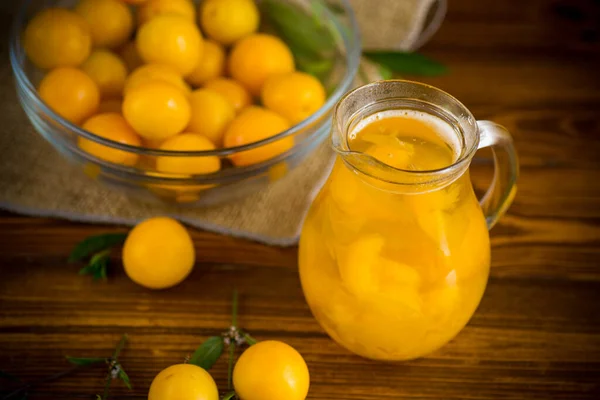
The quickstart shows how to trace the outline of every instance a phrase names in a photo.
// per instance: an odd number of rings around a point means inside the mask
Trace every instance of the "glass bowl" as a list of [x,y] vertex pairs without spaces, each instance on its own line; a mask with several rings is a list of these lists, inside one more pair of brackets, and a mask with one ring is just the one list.
[[[27,0],[22,2],[13,25],[10,42],[10,59],[15,78],[18,99],[35,129],[69,161],[79,166],[81,171],[101,184],[131,196],[154,202],[173,202],[199,206],[218,204],[252,193],[281,178],[298,165],[327,137],[330,129],[332,109],[345,92],[349,90],[356,75],[361,54],[360,40],[357,24],[348,0],[277,0],[293,7],[295,12],[314,17],[331,36],[334,40],[334,51],[325,57],[330,65],[327,75],[323,80],[329,94],[326,102],[321,108],[307,119],[276,136],[248,145],[211,151],[169,151],[125,145],[97,136],[60,117],[41,100],[36,89],[44,73],[32,65],[26,57],[21,41],[21,36],[28,20],[41,9],[53,6],[70,7],[76,0]],[[170,174],[156,171],[153,167],[157,157],[215,157],[219,157],[223,167],[216,173],[197,175]],[[286,152],[266,161],[245,167],[234,167],[228,159],[234,154],[256,148],[289,137],[293,138],[294,146]],[[83,151],[76,145],[79,136],[109,147],[136,154],[142,161],[132,167],[107,162]]]

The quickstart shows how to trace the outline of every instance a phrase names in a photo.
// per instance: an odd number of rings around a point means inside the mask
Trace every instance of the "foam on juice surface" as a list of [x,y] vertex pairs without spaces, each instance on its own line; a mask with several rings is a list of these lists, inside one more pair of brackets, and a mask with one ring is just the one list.
[[366,153],[386,164],[399,169],[422,171],[439,169],[449,166],[458,159],[461,147],[459,136],[452,126],[437,116],[421,111],[403,109],[405,110],[388,110],[376,113],[364,118],[356,124],[348,136],[349,145],[352,150]]

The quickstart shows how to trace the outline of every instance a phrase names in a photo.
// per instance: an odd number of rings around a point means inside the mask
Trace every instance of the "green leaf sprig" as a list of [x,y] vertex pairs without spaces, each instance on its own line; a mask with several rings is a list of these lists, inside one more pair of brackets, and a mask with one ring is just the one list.
[[336,41],[331,28],[328,24],[329,20],[324,17],[322,8],[317,7],[318,2],[312,2],[310,12],[303,11],[298,7],[284,2],[272,0],[266,0],[261,3],[261,11],[267,23],[288,45],[294,55],[298,69],[314,76],[321,80],[325,80],[334,67],[334,57],[336,49]]
[[[66,357],[67,361],[74,366],[71,368],[33,382],[26,383],[0,398],[0,400],[17,400],[26,399],[30,391],[37,386],[49,382],[54,381],[71,374],[81,369],[102,365],[106,365],[108,369],[107,373],[105,386],[103,396],[97,395],[96,398],[100,400],[106,400],[108,397],[110,386],[114,379],[120,379],[130,390],[132,387],[129,378],[123,368],[118,358],[127,341],[127,335],[123,335],[113,352],[112,356],[103,358],[93,357]],[[21,381],[8,373],[2,372],[0,377],[16,381]]]
[[264,0],[262,3],[262,10],[267,19],[283,40],[291,47],[302,52],[302,55],[309,56],[324,56],[331,55],[336,49],[335,39],[330,28],[327,24],[323,10],[318,2],[311,2],[311,12],[309,13],[303,11],[298,7],[285,2],[273,0]]
[[[343,29],[344,25],[340,20],[344,12],[337,4],[329,2],[310,1],[310,10],[304,10],[297,6],[284,2],[272,0],[263,0],[262,5],[262,13],[265,17],[267,22],[288,45],[294,54],[298,69],[313,75],[323,81],[333,70],[337,44],[335,32],[337,32],[336,25]],[[447,69],[443,64],[417,53],[400,51],[365,51],[362,56],[375,64],[382,79],[390,79],[399,74],[426,76],[436,76],[446,73]],[[363,80],[368,76],[364,71],[359,71]]]
[[229,392],[222,397],[221,400],[231,400],[236,398],[237,396],[235,392],[234,391],[230,391],[232,392]]
[[447,68],[442,64],[427,57],[421,54],[408,52],[384,51],[364,51],[363,56],[394,73],[415,75],[428,76],[436,76],[441,75],[447,72]]
[[117,345],[112,356],[108,365],[108,369],[107,374],[105,379],[105,383],[103,395],[100,397],[97,396],[99,400],[107,400],[113,380],[118,379],[122,381],[129,390],[133,389],[129,378],[118,359],[118,358],[122,350],[125,346],[127,342],[128,338],[127,334],[124,334]]
[[79,271],[79,275],[91,275],[94,280],[107,279],[107,272],[110,260],[110,256],[112,247],[123,244],[127,236],[127,233],[109,233],[89,237],[85,239],[76,246],[68,258],[69,263],[80,262],[89,259],[88,263]]
[[231,400],[237,398],[233,387],[232,377],[233,379],[233,368],[236,348],[246,345],[253,345],[258,342],[248,333],[238,327],[238,292],[234,289],[232,301],[232,319],[230,328],[220,336],[214,336],[209,338],[200,345],[189,359],[189,363],[200,367],[208,371],[219,359],[222,355],[227,345],[228,349],[228,392],[220,400]]

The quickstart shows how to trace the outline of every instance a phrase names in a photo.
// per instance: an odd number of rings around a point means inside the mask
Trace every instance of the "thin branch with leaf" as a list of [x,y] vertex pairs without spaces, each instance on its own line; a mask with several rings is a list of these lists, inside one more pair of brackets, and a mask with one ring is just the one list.
[[107,279],[107,272],[110,260],[111,251],[113,247],[123,244],[127,237],[127,233],[109,233],[89,237],[85,239],[76,246],[70,255],[68,260],[70,263],[81,262],[87,259],[88,263],[79,271],[79,275],[91,275],[94,280]]
[[246,345],[252,346],[257,343],[256,339],[238,327],[238,291],[234,290],[232,298],[232,316],[230,328],[220,336],[214,336],[209,338],[200,345],[189,359],[189,363],[199,366],[208,371],[219,359],[225,350],[225,346],[228,346],[228,391],[220,400],[231,400],[237,398],[233,387],[233,370],[236,348]]
[[[95,367],[101,365],[108,365],[108,371],[106,379],[106,383],[103,396],[96,395],[99,400],[106,400],[108,397],[110,385],[114,379],[122,380],[127,387],[131,390],[131,383],[118,358],[127,341],[127,335],[123,335],[115,349],[112,356],[103,358],[95,357],[74,357],[66,356],[66,360],[73,365],[71,368],[43,378],[33,382],[26,383],[5,395],[0,398],[0,400],[18,400],[26,398],[31,391],[36,387],[46,383],[54,381],[83,369]],[[1,372],[0,377],[15,381],[20,381],[19,379],[5,372]]]

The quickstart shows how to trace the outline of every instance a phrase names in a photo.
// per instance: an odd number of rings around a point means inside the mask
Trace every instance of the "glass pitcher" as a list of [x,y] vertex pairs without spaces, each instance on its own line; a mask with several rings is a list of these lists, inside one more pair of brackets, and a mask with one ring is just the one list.
[[[305,297],[315,317],[332,338],[352,352],[368,358],[384,360],[406,360],[426,355],[447,343],[466,325],[481,300],[488,278],[490,263],[490,245],[488,231],[509,206],[515,194],[518,164],[511,136],[503,127],[488,121],[476,121],[468,109],[452,96],[431,86],[413,82],[396,80],[372,83],[349,92],[339,103],[334,113],[332,136],[333,147],[338,155],[332,172],[308,213],[301,236],[299,250],[299,270]],[[423,171],[396,168],[350,146],[349,138],[366,118],[388,110],[411,110],[433,116],[447,124],[454,136],[450,138],[456,151],[453,161],[443,168]],[[494,154],[495,170],[492,186],[479,202],[476,197],[469,177],[468,168],[475,151],[490,146]]]

